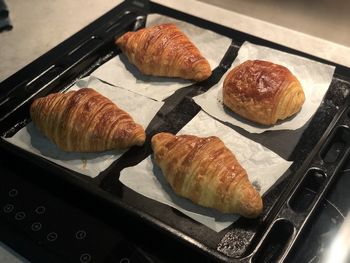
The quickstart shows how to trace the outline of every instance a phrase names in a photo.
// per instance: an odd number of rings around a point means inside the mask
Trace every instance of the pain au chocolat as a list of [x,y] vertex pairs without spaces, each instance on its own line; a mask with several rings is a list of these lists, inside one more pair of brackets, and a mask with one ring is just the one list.
[[128,148],[134,145],[143,145],[146,135],[142,126],[136,123],[128,113],[121,109],[110,100],[91,88],[83,88],[76,91],[70,91],[66,93],[56,93],[34,100],[30,108],[30,114],[33,122],[38,129],[61,149],[70,152],[98,152],[115,149],[123,149]]
[[166,179],[176,194],[189,199],[193,202],[202,206],[216,209],[224,213],[236,213],[249,218],[257,217],[262,211],[263,205],[262,200],[259,194],[250,182],[246,172],[232,153],[219,138],[214,136],[203,138],[191,135],[181,135],[177,136],[163,132],[153,136],[151,141],[154,154],[154,159],[156,163],[161,169]]
[[283,120],[299,112],[305,100],[304,91],[298,79],[286,67],[266,61],[256,60],[249,60],[233,68],[225,78],[223,86],[223,103],[234,112],[243,117],[254,122],[265,125],[274,125],[279,120]]
[[179,30],[177,25],[168,23],[170,24],[163,24],[141,29],[135,32],[127,32],[116,40],[116,44],[128,58],[129,62],[135,65],[143,74],[148,75],[166,77],[177,77],[197,81],[201,81],[207,79],[211,74],[211,69],[207,60],[203,57],[198,49],[183,32]]

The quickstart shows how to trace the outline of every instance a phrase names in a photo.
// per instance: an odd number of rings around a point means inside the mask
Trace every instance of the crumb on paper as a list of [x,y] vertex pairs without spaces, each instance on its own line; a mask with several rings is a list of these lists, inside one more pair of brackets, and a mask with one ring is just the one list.
[[87,166],[87,160],[84,158],[81,159],[81,160],[83,164],[82,167],[83,170],[86,170]]

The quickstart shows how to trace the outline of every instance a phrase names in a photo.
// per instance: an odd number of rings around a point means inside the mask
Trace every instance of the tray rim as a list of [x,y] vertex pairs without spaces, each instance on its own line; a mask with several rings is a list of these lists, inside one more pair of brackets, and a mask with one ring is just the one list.
[[[121,207],[125,209],[129,212],[141,218],[145,218],[152,224],[174,234],[174,232],[179,232],[179,230],[175,230],[167,225],[161,221],[151,216],[144,212],[140,211],[136,211],[130,206],[115,198],[112,194],[100,189],[96,189],[95,185],[91,185],[91,182],[84,181],[79,178],[68,173],[64,179],[74,184],[81,186],[90,192],[98,197],[105,195],[105,197],[108,201]],[[190,243],[202,251],[202,250],[214,255],[219,259],[229,261],[233,259],[225,256],[217,251],[212,249],[205,246],[201,243],[183,233],[175,233],[176,236],[178,236],[179,240],[182,241],[186,238],[186,243]],[[22,158],[32,159],[27,152],[19,154],[21,155],[23,154]],[[350,75],[350,69],[344,69],[349,75],[344,77],[349,77]],[[12,149],[7,150],[14,150],[14,154],[18,154],[18,149]],[[343,76],[339,73],[339,78],[343,81]],[[1,145],[8,149],[8,147],[3,145],[3,140],[1,140]],[[42,165],[42,160],[38,162]],[[66,173],[68,172],[64,169],[63,169]],[[200,20],[203,18],[197,18]],[[45,166],[45,160],[43,164]],[[151,2],[151,4],[155,4]],[[297,53],[300,51],[296,51]],[[323,136],[325,136],[325,132]],[[210,21],[207,22],[211,23]],[[34,164],[37,165],[37,163]]]

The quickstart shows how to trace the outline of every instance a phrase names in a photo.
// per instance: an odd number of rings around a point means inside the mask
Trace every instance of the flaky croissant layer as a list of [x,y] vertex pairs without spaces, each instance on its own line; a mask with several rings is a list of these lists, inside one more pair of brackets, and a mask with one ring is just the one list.
[[299,81],[286,67],[266,61],[256,60],[253,61],[249,60],[232,69],[225,78],[223,86],[223,101],[226,106],[236,113],[245,118],[260,124],[267,125],[273,125],[279,120],[283,120],[299,112],[305,100],[304,91]]
[[261,212],[263,207],[262,200],[260,196],[248,179],[247,173],[237,160],[234,155],[224,144],[220,139],[214,136],[210,137],[202,138],[190,135],[183,135],[175,136],[169,133],[159,133],[152,137],[152,146],[154,153],[154,159],[156,163],[161,169],[164,175],[176,194],[189,199],[195,203],[207,207],[214,208],[224,213],[237,213],[246,217],[257,217]]
[[66,93],[56,93],[34,100],[30,108],[30,114],[33,122],[40,131],[60,148],[65,151],[72,152],[97,152],[115,149],[124,149],[134,145],[143,145],[146,136],[143,127],[135,122],[130,115],[121,109],[110,100],[91,88],[83,88],[76,91],[70,91]]
[[135,32],[127,32],[116,40],[116,44],[128,58],[129,62],[135,65],[143,74],[148,75],[170,77],[178,77],[198,81],[206,80],[211,74],[211,69],[207,60],[203,57],[198,49],[188,38],[185,34],[178,29],[176,25],[172,24],[163,24],[147,28],[141,29]]

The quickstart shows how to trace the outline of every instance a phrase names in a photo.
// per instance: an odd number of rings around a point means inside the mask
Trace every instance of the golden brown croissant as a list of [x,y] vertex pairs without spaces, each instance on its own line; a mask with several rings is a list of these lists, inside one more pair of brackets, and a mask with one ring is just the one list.
[[43,134],[56,144],[60,148],[66,151],[83,152],[97,152],[114,149],[123,149],[135,145],[142,145],[145,140],[145,132],[142,126],[135,123],[131,116],[120,108],[107,98],[91,88],[84,88],[77,91],[70,91],[66,93],[56,93],[34,100],[30,108],[30,114],[33,122]]
[[206,80],[211,74],[211,69],[209,63],[200,53],[196,46],[190,41],[186,35],[182,32],[173,24],[163,24],[147,28],[142,29],[135,32],[127,32],[116,40],[116,44],[128,58],[128,60],[138,68],[143,74],[147,75],[171,77],[178,77],[198,81]]
[[185,135],[175,136],[169,133],[159,133],[152,137],[152,145],[155,161],[162,171],[164,175],[176,194],[189,199],[198,204],[207,207],[214,208],[224,213],[236,213],[251,218],[256,217],[261,213],[263,205],[261,197],[249,181],[246,171],[242,167],[237,160],[234,155],[224,144],[219,138],[214,136],[205,138],[189,135]]
[[249,120],[266,125],[274,125],[278,120],[282,120],[297,113],[301,108],[305,100],[305,96],[301,85],[297,78],[285,67],[280,65],[265,61],[257,60],[252,61],[248,60],[230,71],[224,81],[223,88],[223,101],[226,106],[236,113]]

